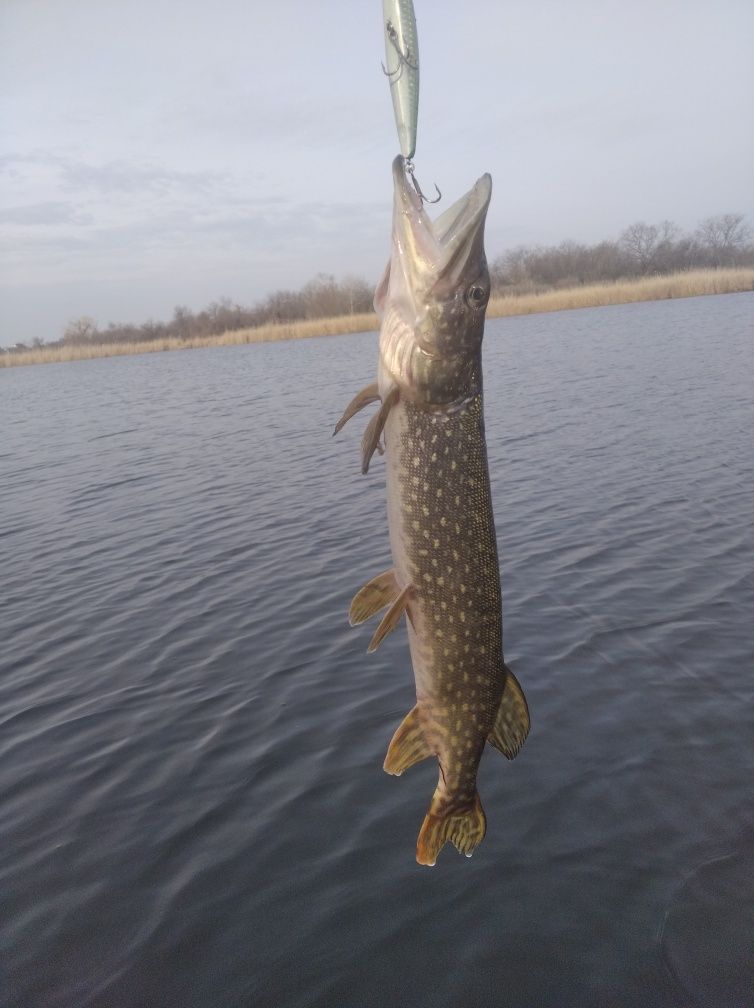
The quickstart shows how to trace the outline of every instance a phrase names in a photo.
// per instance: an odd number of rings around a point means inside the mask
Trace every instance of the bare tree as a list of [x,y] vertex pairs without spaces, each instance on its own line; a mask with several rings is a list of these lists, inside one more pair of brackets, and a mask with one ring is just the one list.
[[93,341],[98,336],[97,323],[91,316],[82,316],[69,322],[64,330],[63,341],[68,344],[75,345]]
[[751,236],[751,230],[746,223],[743,214],[727,213],[707,218],[701,222],[697,230],[697,236],[701,244],[708,248],[715,266],[729,265],[735,261],[737,254],[745,247],[746,243]]
[[659,227],[653,225],[649,225],[643,222],[638,222],[628,227],[621,235],[620,242],[634,266],[637,273],[644,274],[650,272],[653,258],[661,239]]

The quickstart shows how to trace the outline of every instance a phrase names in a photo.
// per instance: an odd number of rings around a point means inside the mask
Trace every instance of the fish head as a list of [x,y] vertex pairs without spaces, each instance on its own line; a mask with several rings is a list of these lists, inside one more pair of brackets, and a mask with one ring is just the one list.
[[382,320],[380,350],[382,373],[408,397],[430,406],[445,406],[474,394],[481,379],[479,364],[486,308],[490,293],[490,281],[484,248],[484,226],[491,195],[491,177],[485,173],[467,193],[433,222],[407,173],[404,159],[399,156],[393,162],[394,204],[391,260],[375,295],[375,307]]

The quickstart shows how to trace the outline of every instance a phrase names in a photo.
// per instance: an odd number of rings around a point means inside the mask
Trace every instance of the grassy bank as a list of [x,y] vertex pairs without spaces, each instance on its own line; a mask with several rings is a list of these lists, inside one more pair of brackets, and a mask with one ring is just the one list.
[[[754,267],[692,271],[667,275],[492,298],[487,313],[488,318],[646,301],[748,291],[754,290]],[[113,344],[46,347],[20,352],[0,354],[0,367],[48,363],[140,353],[295,339],[369,331],[378,328],[375,314],[366,313],[229,331],[217,336]]]

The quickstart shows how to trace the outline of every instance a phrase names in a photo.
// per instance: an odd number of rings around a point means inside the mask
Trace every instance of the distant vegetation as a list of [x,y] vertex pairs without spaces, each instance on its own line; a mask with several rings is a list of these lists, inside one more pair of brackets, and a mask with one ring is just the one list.
[[519,247],[506,252],[491,263],[493,290],[496,294],[525,293],[692,270],[754,265],[754,246],[751,242],[751,231],[741,214],[724,214],[704,220],[693,234],[685,234],[669,220],[651,226],[639,221],[626,229],[617,241],[605,241],[595,245],[585,245],[568,241],[553,247]]
[[[494,295],[488,311],[489,317],[565,308],[750,289],[754,286],[754,249],[749,228],[741,214],[724,214],[704,220],[693,234],[684,234],[670,221],[649,225],[639,222],[626,229],[618,240],[589,245],[566,242],[554,247],[517,247],[492,260],[490,267]],[[19,344],[0,356],[0,364],[27,363],[220,344],[241,343],[360,331],[376,326],[372,308],[373,286],[354,276],[338,281],[333,276],[320,274],[298,291],[279,290],[249,308],[223,298],[197,313],[182,305],[175,308],[170,322],[148,321],[140,325],[110,323],[102,330],[94,319],[85,315],[68,323],[61,340],[49,344],[37,338],[30,347]]]

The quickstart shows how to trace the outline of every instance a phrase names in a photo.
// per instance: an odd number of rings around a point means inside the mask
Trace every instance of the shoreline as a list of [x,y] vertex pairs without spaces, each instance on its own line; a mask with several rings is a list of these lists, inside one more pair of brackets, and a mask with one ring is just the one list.
[[[490,301],[487,312],[488,319],[528,314],[717,294],[750,292],[754,290],[754,266],[712,270],[699,270],[642,278],[494,297]],[[72,361],[126,355],[287,340],[360,333],[379,329],[375,313],[360,314],[266,325],[250,329],[232,330],[219,335],[184,339],[168,338],[145,342],[40,347],[27,350],[0,353],[0,368]]]

